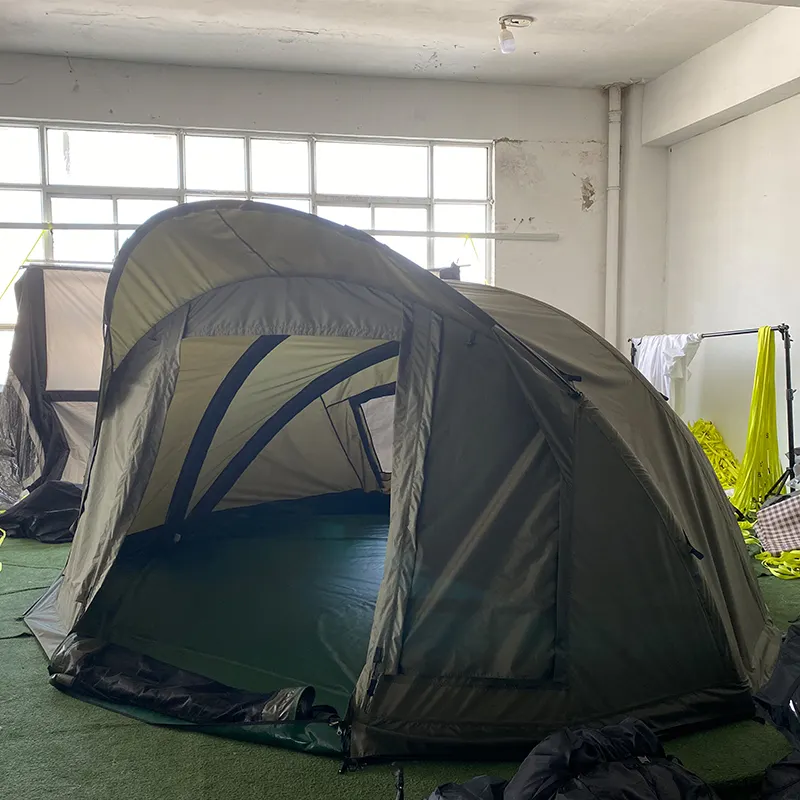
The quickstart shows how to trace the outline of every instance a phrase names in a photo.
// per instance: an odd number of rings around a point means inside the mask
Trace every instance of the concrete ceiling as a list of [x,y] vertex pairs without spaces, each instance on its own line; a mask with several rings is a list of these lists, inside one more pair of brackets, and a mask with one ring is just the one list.
[[[279,0],[38,0],[0,0],[0,51],[57,54],[164,63],[391,76],[437,78],[574,86],[596,86],[621,81],[653,78],[770,11],[766,5],[726,0]],[[497,48],[498,16],[511,13],[533,14],[538,20],[532,28],[517,32],[517,53],[503,56]]]

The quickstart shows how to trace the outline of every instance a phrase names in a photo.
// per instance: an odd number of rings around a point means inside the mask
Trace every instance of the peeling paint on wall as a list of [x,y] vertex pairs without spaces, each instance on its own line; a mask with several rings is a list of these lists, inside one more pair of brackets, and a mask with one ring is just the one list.
[[595,203],[596,195],[595,189],[590,178],[588,176],[581,179],[582,211],[589,211]]
[[495,281],[499,286],[533,296],[561,308],[598,330],[602,325],[604,304],[606,146],[581,137],[573,141],[521,141],[495,140],[495,228],[497,232],[526,233],[554,232],[560,235],[560,240],[553,244],[507,240],[497,241],[495,248]]

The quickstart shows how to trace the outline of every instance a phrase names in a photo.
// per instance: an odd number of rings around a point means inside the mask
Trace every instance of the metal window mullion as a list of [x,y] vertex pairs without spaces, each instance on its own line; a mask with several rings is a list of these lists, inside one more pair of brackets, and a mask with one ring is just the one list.
[[286,193],[272,193],[264,191],[252,192],[253,199],[258,199],[271,198],[284,200],[301,200],[310,201],[310,194]]
[[[118,198],[115,196],[111,196],[112,204],[112,210],[113,222],[116,227],[118,224],[118,206],[117,202]],[[115,257],[119,250],[119,229],[117,226],[114,231],[114,241]]]
[[181,129],[177,131],[178,153],[178,181],[179,203],[183,205],[186,201],[186,188],[185,165],[185,131]]
[[78,184],[74,185],[64,184],[48,185],[46,190],[52,195],[75,197],[101,197],[118,196],[123,198],[164,199],[174,199],[180,190],[175,188],[122,187],[114,186],[93,186]]
[[[56,222],[54,223],[46,223],[55,230],[82,230],[97,231],[134,230],[140,226],[140,224],[128,223],[101,223],[97,222],[81,223],[72,223]],[[44,226],[44,223],[4,222],[0,222],[0,229],[39,230]]]
[[[314,134],[317,140],[327,142],[378,144],[390,144],[412,146],[424,146],[430,143],[466,147],[490,146],[492,141],[485,139],[426,139],[402,137],[326,134]],[[77,131],[81,130],[107,132],[131,132],[156,135],[174,135],[181,129],[174,126],[131,123],[123,123],[64,121],[57,123],[49,123],[49,126],[57,130]],[[189,129],[192,135],[204,135],[231,138],[252,135],[258,138],[299,141],[307,139],[308,135],[286,132],[245,129],[193,128]],[[5,126],[30,128],[47,123],[6,118],[0,115],[0,123]]]
[[316,165],[316,138],[312,136],[308,138],[308,144],[310,196],[309,195],[311,214],[317,214],[318,201],[317,196]]
[[[429,231],[434,232],[434,146],[433,142],[428,142],[428,225]],[[433,236],[430,236],[427,241],[427,268],[431,269],[435,267],[435,241]]]
[[[48,162],[47,127],[45,123],[40,123],[38,127],[39,137],[40,175],[42,198],[42,209],[44,222],[48,224],[52,222],[51,197],[49,191],[49,167]],[[44,237],[44,255],[46,260],[53,260],[53,237],[52,232],[48,232]]]
[[251,146],[251,136],[247,135],[244,138],[244,156],[245,178],[245,195],[248,200],[252,200],[252,169]]
[[[487,177],[486,194],[487,198],[486,209],[486,228],[487,232],[494,232],[494,213],[493,192],[494,145],[492,144],[486,148],[487,152]],[[484,243],[485,251],[485,279],[488,284],[495,285],[495,255],[496,245],[495,241],[487,238]]]
[[[321,141],[375,143],[417,146],[423,146],[429,141],[439,144],[468,147],[487,146],[492,142],[486,139],[437,139],[427,140],[419,138],[333,134],[319,134],[315,136]],[[151,124],[66,121],[50,124],[54,129],[71,131],[76,130],[149,133],[155,135],[173,135],[177,130],[175,126]],[[251,129],[223,129],[198,127],[190,129],[192,134],[226,137],[249,135],[280,140],[302,140],[306,138],[303,134],[275,131],[255,131]],[[11,127],[35,127],[37,122],[6,118],[0,116],[0,124]]]
[[390,206],[423,208],[427,206],[429,202],[428,198],[424,197],[408,198],[410,197],[396,197],[376,195],[346,195],[326,194],[316,196],[317,201],[324,204],[363,206],[367,206],[371,204]]
[[19,191],[42,191],[43,187],[42,183],[20,183],[0,182],[0,190]]

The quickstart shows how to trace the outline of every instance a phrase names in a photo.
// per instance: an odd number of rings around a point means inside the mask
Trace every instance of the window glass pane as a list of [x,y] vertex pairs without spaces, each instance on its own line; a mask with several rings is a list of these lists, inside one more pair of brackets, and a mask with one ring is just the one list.
[[486,232],[486,206],[482,204],[434,204],[434,230],[458,233],[479,232]]
[[434,145],[433,164],[434,194],[435,198],[452,199],[485,199],[488,195],[488,147],[479,147]]
[[[426,208],[375,207],[375,229],[380,230],[415,231],[425,231],[428,227],[428,213]],[[376,239],[422,267],[428,267],[428,238],[419,237],[381,236]]]
[[407,197],[425,197],[428,193],[427,169],[428,165],[428,146],[377,144],[350,142],[318,142],[316,148],[316,172],[317,192],[324,194],[361,195]]
[[377,206],[375,210],[375,229],[382,230],[405,231],[425,231],[428,227],[428,212],[426,208],[416,208],[385,206]]
[[112,263],[116,252],[114,231],[104,230],[58,230],[53,232],[53,256],[56,261],[61,261],[93,263]]
[[253,139],[251,143],[251,188],[255,191],[286,193],[307,193],[309,189],[309,164],[308,143],[304,141],[292,141]]
[[309,213],[310,213],[311,209],[310,201],[305,199],[290,199],[282,198],[260,197],[253,197],[253,201],[271,204]]
[[[116,253],[114,231],[106,230],[56,230],[52,232],[53,242],[53,257],[56,261],[112,263]],[[113,224],[113,201],[109,198],[92,198],[52,197],[51,202],[51,214],[53,223],[74,223],[89,224],[94,223]]]
[[[453,263],[461,265],[461,281],[486,283],[486,254],[487,248],[485,240],[464,238],[436,238],[434,244],[434,267],[438,269],[446,267]],[[434,209],[434,226],[436,231],[450,231],[458,233],[486,232],[486,206],[482,204],[435,204]]]
[[25,262],[26,256],[31,261],[41,261],[44,257],[44,238],[38,230],[20,230],[0,229],[0,295],[0,323],[15,323],[17,315],[15,295],[13,284],[23,272],[18,268]]
[[185,136],[186,182],[188,188],[210,190],[243,190],[245,186],[245,147],[243,138],[200,136]]
[[424,237],[380,236],[374,237],[380,242],[421,267],[427,268],[428,264],[428,249],[427,247],[428,239]]
[[97,223],[110,224],[114,223],[113,214],[113,201],[109,198],[92,198],[52,197],[51,202],[51,216],[53,222],[66,223]]
[[177,136],[173,134],[158,134],[109,131],[47,129],[48,181],[52,184],[162,188],[176,188],[178,184],[178,159]]
[[371,209],[368,207],[348,206],[318,205],[317,210],[317,215],[321,217],[340,224],[360,229],[369,229],[372,227],[371,222]]
[[39,146],[38,129],[26,127],[0,127],[0,182],[15,183],[40,183]]
[[40,222],[42,218],[41,192],[24,190],[0,190],[0,222]]
[[145,199],[117,199],[117,219],[120,224],[141,224],[155,214],[177,205],[177,200]]

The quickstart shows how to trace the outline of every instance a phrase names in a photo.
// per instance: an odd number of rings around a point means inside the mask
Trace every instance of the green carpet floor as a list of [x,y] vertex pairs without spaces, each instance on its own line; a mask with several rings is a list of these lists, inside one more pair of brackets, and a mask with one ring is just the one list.
[[[372,767],[340,777],[336,761],[272,748],[151,726],[66,696],[47,685],[45,659],[34,639],[27,635],[19,617],[59,573],[69,546],[40,545],[29,541],[7,540],[0,550],[3,566],[0,576],[0,796],[17,800],[110,800],[241,800],[255,798],[294,800],[393,800],[393,777],[389,767]],[[755,722],[745,722],[671,741],[666,748],[680,758],[686,766],[717,787],[723,796],[752,797],[765,768],[787,754],[790,748],[780,734]],[[413,763],[405,766],[408,800],[423,800],[437,784],[487,773],[510,777],[517,764],[439,763]],[[784,581],[762,576],[761,585],[776,622],[783,627],[800,615],[800,581]]]

